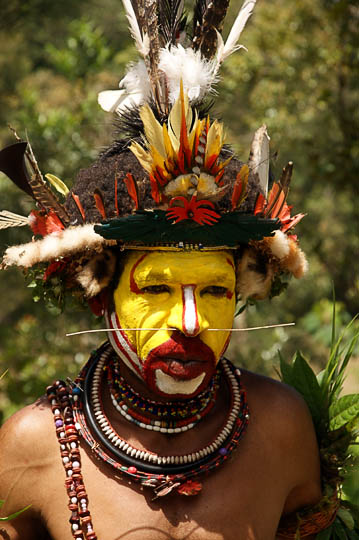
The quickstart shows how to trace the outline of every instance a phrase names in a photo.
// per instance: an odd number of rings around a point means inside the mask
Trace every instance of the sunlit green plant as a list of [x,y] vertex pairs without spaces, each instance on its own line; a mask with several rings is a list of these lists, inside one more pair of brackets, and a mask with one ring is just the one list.
[[329,359],[324,369],[317,376],[300,351],[295,354],[291,364],[286,363],[280,356],[281,379],[296,389],[304,397],[312,416],[320,450],[324,498],[330,499],[336,491],[339,501],[339,507],[336,518],[332,525],[317,535],[317,540],[359,540],[359,507],[357,502],[347,500],[343,490],[343,483],[345,479],[353,470],[356,459],[353,451],[354,445],[359,444],[359,393],[341,396],[347,367],[359,338],[359,330],[355,332],[350,341],[343,346],[344,335],[355,325],[356,317],[349,323],[337,338],[335,324],[335,302],[333,308],[332,338]]

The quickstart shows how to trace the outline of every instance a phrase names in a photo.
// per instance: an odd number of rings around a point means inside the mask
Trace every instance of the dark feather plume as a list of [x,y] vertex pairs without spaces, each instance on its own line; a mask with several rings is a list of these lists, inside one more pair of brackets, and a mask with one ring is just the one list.
[[70,223],[70,218],[66,210],[55,195],[48,186],[44,180],[29,142],[26,151],[26,157],[31,173],[29,177],[29,183],[36,201],[47,212],[54,211],[57,216],[65,226]]
[[158,0],[158,14],[161,42],[161,46],[163,47],[169,44],[176,44],[178,37],[185,28],[186,22],[186,18],[183,13],[184,9],[184,0]]
[[29,195],[34,199],[34,194],[29,182],[30,180],[25,164],[25,154],[27,146],[27,142],[18,142],[6,147],[0,152],[0,170],[8,176],[15,184],[19,188]]
[[193,49],[201,51],[202,56],[210,60],[214,56],[217,49],[217,32],[222,33],[224,19],[226,15],[229,4],[229,0],[197,0],[194,10],[194,17],[193,21],[194,25],[193,34]]
[[[65,226],[69,223],[70,219],[65,209],[59,202],[57,198],[47,185],[42,176],[29,143],[22,141],[14,144],[3,149],[0,153],[0,170],[4,172],[18,187],[33,198],[42,208],[48,212],[53,210]],[[28,170],[26,165],[30,166]]]

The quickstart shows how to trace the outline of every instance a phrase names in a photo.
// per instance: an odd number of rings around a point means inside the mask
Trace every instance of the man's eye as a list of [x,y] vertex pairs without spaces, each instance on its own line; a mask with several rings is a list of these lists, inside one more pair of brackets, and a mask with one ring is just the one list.
[[209,294],[213,296],[220,297],[224,296],[227,294],[228,290],[227,288],[220,286],[208,286],[201,291],[201,296],[205,294]]
[[152,286],[148,286],[141,289],[142,294],[143,293],[152,294],[159,294],[167,292],[169,292],[170,288],[166,285],[154,285]]

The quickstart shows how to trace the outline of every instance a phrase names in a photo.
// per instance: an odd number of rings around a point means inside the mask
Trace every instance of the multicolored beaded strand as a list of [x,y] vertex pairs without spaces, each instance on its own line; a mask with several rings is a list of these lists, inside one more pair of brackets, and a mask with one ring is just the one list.
[[[65,382],[63,381],[56,381],[54,385],[47,387],[47,395],[54,417],[54,422],[57,436],[60,447],[61,458],[66,474],[65,486],[69,497],[69,509],[71,513],[70,521],[72,534],[75,539],[80,540],[97,540],[97,536],[93,528],[92,520],[88,506],[88,499],[81,472],[81,464],[78,432],[74,423],[74,418],[71,397]],[[77,393],[76,391],[73,398]]]
[[[109,389],[114,406],[121,414],[129,409],[129,414],[133,414],[134,418],[138,418],[137,414],[141,416],[148,415],[162,421],[165,428],[165,422],[173,423],[176,422],[190,423],[199,416],[202,417],[209,412],[215,402],[219,384],[219,372],[213,377],[208,388],[198,396],[190,400],[170,402],[163,403],[143,398],[126,382],[119,372],[118,366],[114,365],[114,362],[110,361],[105,367]],[[176,427],[171,424],[166,427]]]

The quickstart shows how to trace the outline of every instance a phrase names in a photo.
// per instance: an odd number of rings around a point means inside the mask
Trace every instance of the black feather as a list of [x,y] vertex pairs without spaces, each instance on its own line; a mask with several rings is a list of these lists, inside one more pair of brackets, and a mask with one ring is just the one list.
[[0,152],[0,171],[4,172],[18,187],[33,198],[35,198],[33,191],[30,185],[30,178],[25,166],[25,154],[27,146],[27,142],[18,142],[6,147]]
[[185,29],[186,23],[186,18],[184,14],[184,0],[159,0],[158,5],[158,13],[159,27],[161,38],[161,46],[165,46],[168,44],[175,44],[181,32]]

